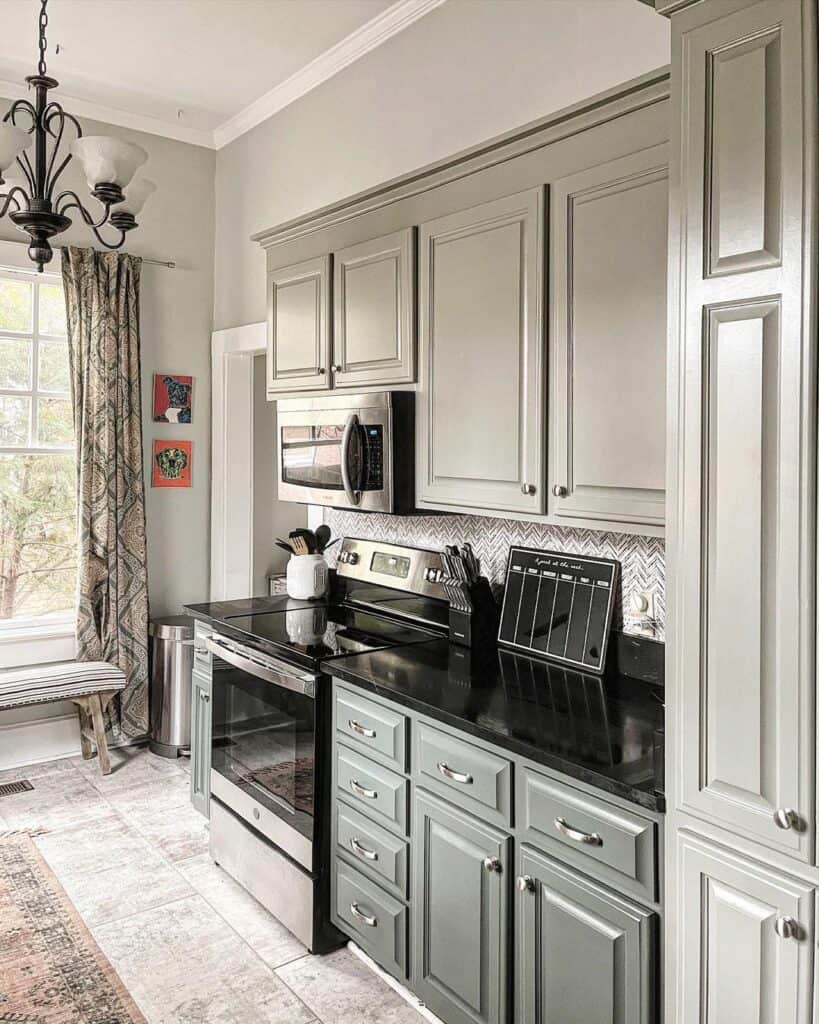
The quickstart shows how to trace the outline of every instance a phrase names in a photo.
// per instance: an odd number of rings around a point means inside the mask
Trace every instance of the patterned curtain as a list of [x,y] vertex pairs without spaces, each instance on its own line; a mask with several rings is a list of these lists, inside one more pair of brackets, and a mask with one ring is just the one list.
[[66,298],[75,430],[77,445],[79,538],[77,656],[81,660],[104,660],[119,666],[126,674],[128,683],[118,703],[111,706],[109,723],[115,737],[140,737],[148,732],[148,608],[141,408],[139,305],[140,259],[123,254],[70,247],[62,251],[62,272]]

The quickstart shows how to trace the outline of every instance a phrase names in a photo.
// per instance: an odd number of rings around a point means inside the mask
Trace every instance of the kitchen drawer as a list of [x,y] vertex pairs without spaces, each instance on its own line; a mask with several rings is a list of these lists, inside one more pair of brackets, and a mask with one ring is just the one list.
[[355,747],[365,750],[375,759],[399,772],[406,771],[406,748],[407,720],[405,716],[365,697],[337,687],[335,691],[334,716],[336,730]]
[[407,939],[408,917],[407,907],[385,892],[355,869],[336,859],[335,892],[335,923],[365,950],[379,965],[400,979],[407,979]]
[[480,817],[484,821],[509,825],[511,813],[511,764],[509,760],[463,739],[444,732],[419,721],[413,731],[413,776],[419,784]]
[[406,835],[407,825],[408,784],[407,780],[388,769],[340,744],[337,747],[337,785],[340,792],[366,815],[394,830]]
[[525,840],[601,880],[608,879],[616,888],[640,895],[653,903],[658,897],[656,822],[650,819],[591,796],[528,768],[522,768],[518,787],[516,820]]
[[408,872],[408,844],[340,800],[335,800],[335,833],[336,851],[354,862],[360,871],[383,886],[396,896],[403,899],[407,898]]
[[210,652],[205,645],[205,640],[212,635],[213,630],[209,623],[196,619],[194,623],[194,639],[193,644],[194,652],[194,666],[198,667],[209,675],[211,670],[212,656]]

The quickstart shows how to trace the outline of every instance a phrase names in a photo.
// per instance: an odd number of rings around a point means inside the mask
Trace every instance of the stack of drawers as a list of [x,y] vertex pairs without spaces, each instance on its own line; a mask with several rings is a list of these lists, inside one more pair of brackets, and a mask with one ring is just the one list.
[[405,716],[348,690],[336,689],[334,701],[335,756],[332,836],[334,859],[332,903],[335,922],[383,967],[402,980],[407,978],[408,954],[409,841],[409,783],[406,775],[408,723]]

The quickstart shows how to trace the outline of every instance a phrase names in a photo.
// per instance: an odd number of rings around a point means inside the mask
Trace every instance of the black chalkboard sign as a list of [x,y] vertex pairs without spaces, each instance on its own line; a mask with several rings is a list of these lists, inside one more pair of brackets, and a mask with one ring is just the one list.
[[619,576],[619,562],[610,559],[582,557],[564,553],[516,547],[512,547],[509,557],[498,638],[500,644],[594,672],[603,672]]

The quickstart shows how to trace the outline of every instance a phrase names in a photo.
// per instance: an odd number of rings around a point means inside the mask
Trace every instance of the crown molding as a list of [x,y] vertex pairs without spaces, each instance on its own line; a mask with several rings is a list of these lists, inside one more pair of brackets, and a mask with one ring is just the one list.
[[363,25],[234,116],[221,124],[213,131],[213,141],[216,149],[220,149],[294,102],[420,19],[442,4],[446,0],[398,0],[383,12]]
[[[102,122],[109,125],[122,127],[211,149],[214,148],[213,133],[209,130],[197,129],[175,121],[167,121],[147,115],[142,115],[117,108],[80,99],[60,90],[57,97],[66,110],[79,118]],[[11,101],[29,97],[29,89],[20,83],[0,79],[0,96]]]

